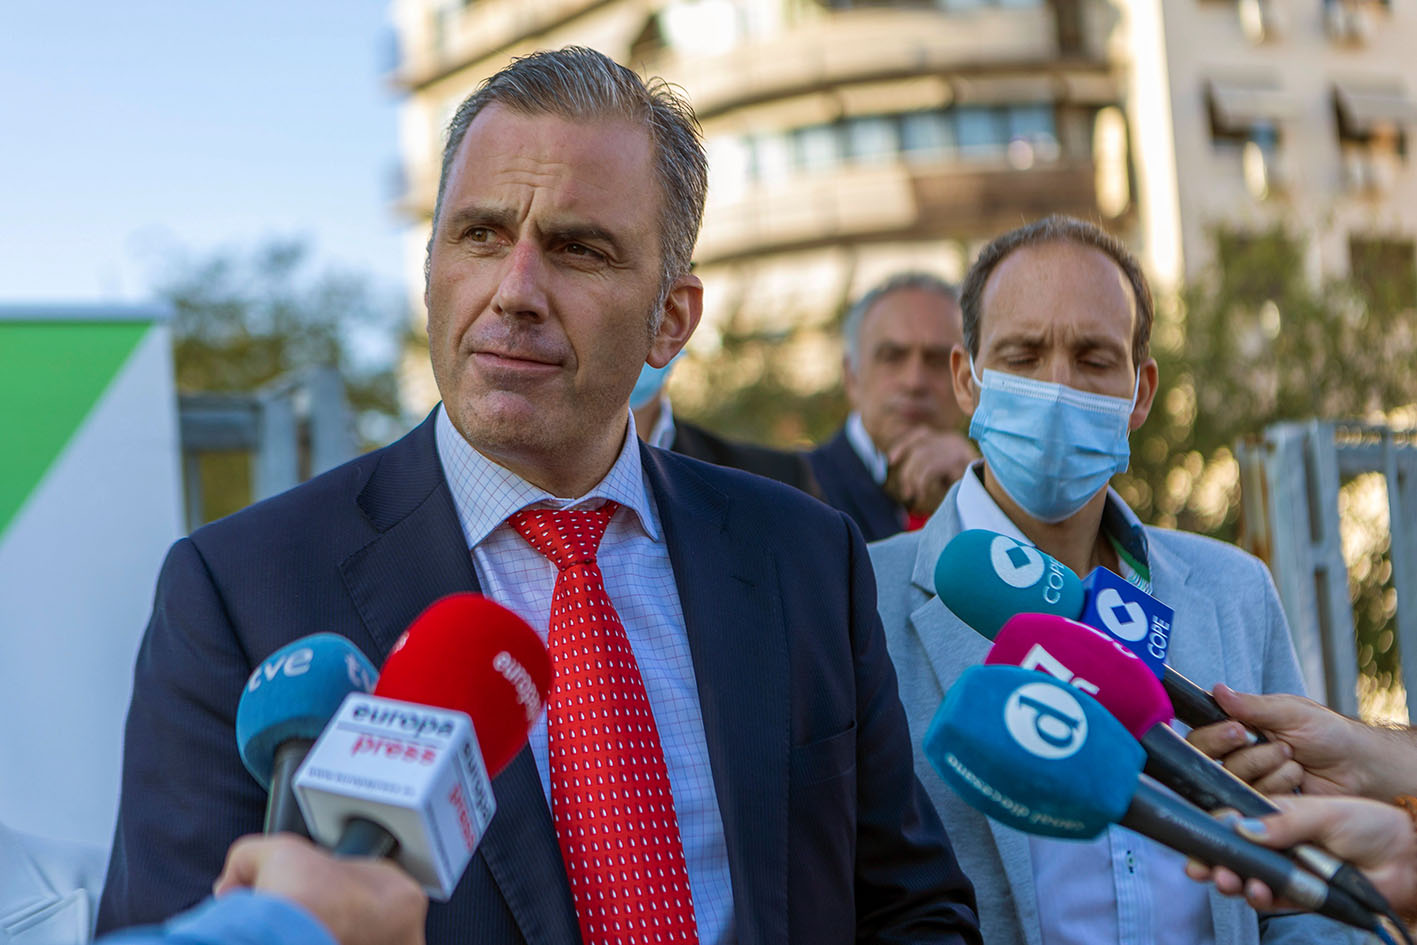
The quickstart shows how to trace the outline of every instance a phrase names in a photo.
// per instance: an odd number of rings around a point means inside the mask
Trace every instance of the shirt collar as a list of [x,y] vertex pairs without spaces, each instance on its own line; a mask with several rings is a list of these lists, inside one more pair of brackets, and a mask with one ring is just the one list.
[[469,549],[476,547],[516,512],[533,505],[555,508],[597,507],[607,500],[615,501],[635,515],[644,533],[655,542],[661,541],[660,525],[643,472],[633,414],[630,412],[624,443],[618,457],[605,477],[583,496],[569,500],[555,497],[487,458],[466,441],[452,424],[443,406],[439,405],[435,425],[437,451]]
[[865,428],[859,413],[853,411],[848,417],[845,424],[845,433],[849,443],[877,484],[883,484],[886,480],[888,469],[887,457],[876,446]]
[[[961,480],[956,495],[956,507],[961,529],[985,529],[1006,535],[1025,544],[1033,544],[1003,511],[984,487],[982,479],[983,459],[974,462]],[[1119,552],[1119,565],[1123,570],[1122,577],[1130,579],[1138,571],[1142,572],[1139,577],[1148,577],[1149,558],[1144,527],[1134,513],[1109,485],[1102,520],[1102,531],[1113,543]]]

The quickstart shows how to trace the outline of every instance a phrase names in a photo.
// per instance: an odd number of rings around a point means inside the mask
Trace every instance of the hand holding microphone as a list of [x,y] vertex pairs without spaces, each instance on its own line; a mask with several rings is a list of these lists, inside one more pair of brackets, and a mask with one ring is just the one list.
[[371,859],[336,859],[299,837],[263,837],[252,835],[238,839],[228,851],[223,870],[213,886],[217,898],[237,889],[249,889],[291,900],[311,913],[341,945],[425,945],[424,929],[428,900],[415,881],[390,862]]
[[[1261,818],[1244,818],[1234,823],[1235,830],[1243,837],[1274,849],[1309,843],[1318,844],[1354,863],[1400,913],[1411,918],[1417,911],[1417,832],[1408,813],[1396,807],[1372,800],[1349,797],[1290,797],[1275,798],[1278,812]],[[1243,895],[1256,910],[1285,906],[1264,883],[1253,880],[1245,882],[1228,869],[1212,869],[1194,861],[1187,866],[1187,874],[1199,881],[1213,880],[1218,890],[1228,895]]]
[[1141,772],[1146,753],[1118,722],[1089,695],[1046,675],[1017,666],[970,666],[953,684],[926,734],[924,752],[944,780],[971,806],[1017,829],[1042,835],[1088,839],[1115,822],[1202,861],[1227,866],[1243,877],[1258,879],[1300,906],[1365,930],[1377,930],[1377,919],[1280,854],[1241,839],[1213,818],[1167,793]]
[[[1172,708],[1160,683],[1131,651],[1092,626],[1054,615],[1022,614],[1013,617],[1000,629],[985,665],[1011,665],[1040,670],[1094,696],[1138,741],[1147,754],[1144,772],[1203,810],[1211,813],[1226,807],[1254,817],[1278,811],[1274,803],[1197,749],[1165,723],[1172,717]],[[1326,851],[1311,844],[1299,844],[1290,853],[1294,859],[1366,910],[1381,913],[1389,911],[1388,903],[1361,874]]]

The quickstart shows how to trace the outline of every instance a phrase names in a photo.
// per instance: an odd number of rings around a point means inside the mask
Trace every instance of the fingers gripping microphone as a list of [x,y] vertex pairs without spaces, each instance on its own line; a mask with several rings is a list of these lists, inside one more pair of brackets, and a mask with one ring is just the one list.
[[975,528],[958,533],[942,551],[935,568],[935,590],[942,603],[973,629],[992,641],[1007,619],[1019,613],[1048,613],[1082,621],[1109,634],[1141,656],[1161,680],[1178,718],[1193,729],[1229,719],[1209,693],[1155,657],[1157,621],[1166,623],[1162,640],[1169,640],[1171,609],[1104,568],[1095,569],[1083,583],[1070,568],[1038,549],[995,532]]
[[419,616],[391,650],[372,695],[355,694],[347,699],[315,745],[297,776],[297,794],[315,838],[339,854],[390,856],[425,887],[431,897],[447,900],[496,810],[490,781],[520,750],[543,705],[551,675],[550,657],[536,633],[514,613],[476,594],[458,594],[438,600]]
[[1376,930],[1379,922],[1345,897],[1336,897],[1322,880],[1298,867],[1281,854],[1243,840],[1219,822],[1167,792],[1141,773],[1145,751],[1093,697],[1045,674],[1015,666],[987,665],[967,668],[950,689],[926,734],[924,752],[944,780],[970,805],[1005,824],[1030,833],[1085,840],[1096,835],[1109,823],[1118,823],[1185,854],[1265,882],[1275,893],[1310,909],[1365,930]]
[[268,656],[249,677],[237,707],[235,729],[240,755],[248,771],[269,794],[263,831],[268,834],[283,830],[309,836],[291,785],[296,770],[323,729],[348,694],[373,690],[376,673],[372,664],[348,639],[332,633],[321,633],[298,639]]
[[[999,632],[985,663],[1041,670],[1092,695],[1137,739],[1147,754],[1144,772],[1207,812],[1229,807],[1246,816],[1264,816],[1278,810],[1267,798],[1195,747],[1165,723],[1172,717],[1171,706],[1161,685],[1134,653],[1092,626],[1053,615],[1021,614],[1010,619]],[[1290,851],[1293,858],[1369,911],[1386,912],[1390,907],[1386,900],[1358,870],[1316,846],[1305,844]]]

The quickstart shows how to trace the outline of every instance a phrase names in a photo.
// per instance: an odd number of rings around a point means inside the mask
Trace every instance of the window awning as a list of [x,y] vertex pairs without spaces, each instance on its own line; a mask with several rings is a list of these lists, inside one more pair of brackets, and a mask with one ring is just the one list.
[[1272,123],[1293,117],[1297,114],[1296,103],[1292,97],[1271,85],[1225,81],[1210,81],[1208,91],[1218,123],[1230,131],[1243,132],[1260,123]]
[[1349,132],[1357,134],[1366,134],[1382,125],[1401,125],[1417,122],[1417,104],[1400,86],[1366,86],[1354,83],[1339,83],[1334,84],[1335,97],[1343,120]]

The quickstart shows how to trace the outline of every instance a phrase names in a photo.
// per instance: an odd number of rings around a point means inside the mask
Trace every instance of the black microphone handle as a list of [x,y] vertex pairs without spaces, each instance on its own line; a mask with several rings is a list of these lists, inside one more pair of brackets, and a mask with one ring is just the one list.
[[1129,808],[1119,824],[1210,865],[1225,866],[1246,879],[1257,879],[1265,883],[1276,895],[1295,903],[1305,910],[1316,912],[1365,931],[1376,931],[1380,927],[1378,919],[1346,894],[1330,888],[1324,881],[1294,864],[1281,853],[1247,841],[1213,818],[1181,800],[1166,793],[1147,777],[1141,777]]
[[[1161,682],[1172,704],[1175,717],[1192,729],[1231,720],[1211,694],[1174,669],[1169,665],[1165,665]],[[1267,741],[1263,735],[1250,731],[1251,745]]]
[[312,738],[292,737],[281,743],[275,751],[268,801],[263,828],[263,833],[290,832],[308,839],[310,835],[294,793],[293,783],[296,771],[315,742]]
[[347,821],[341,833],[340,838],[332,851],[333,855],[350,857],[369,856],[381,858],[394,856],[400,843],[393,834],[381,825],[371,820],[356,816]]
[[[1265,796],[1194,746],[1167,725],[1158,724],[1144,734],[1140,741],[1147,754],[1145,773],[1202,809],[1210,812],[1229,807],[1246,817],[1260,817],[1277,812],[1278,808]],[[1287,852],[1294,860],[1351,897],[1365,909],[1382,914],[1392,907],[1378,890],[1355,868],[1319,847],[1304,843]]]

